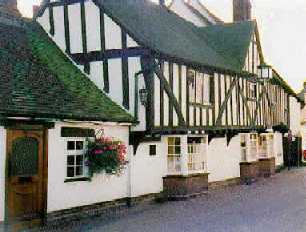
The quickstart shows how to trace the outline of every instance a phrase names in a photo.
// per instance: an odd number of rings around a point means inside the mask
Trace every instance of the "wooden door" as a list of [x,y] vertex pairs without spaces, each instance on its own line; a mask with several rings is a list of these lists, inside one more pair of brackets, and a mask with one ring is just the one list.
[[8,222],[27,221],[41,219],[44,212],[44,155],[44,135],[43,131],[8,130],[7,139],[7,192],[7,197],[6,201],[7,209],[7,216]]

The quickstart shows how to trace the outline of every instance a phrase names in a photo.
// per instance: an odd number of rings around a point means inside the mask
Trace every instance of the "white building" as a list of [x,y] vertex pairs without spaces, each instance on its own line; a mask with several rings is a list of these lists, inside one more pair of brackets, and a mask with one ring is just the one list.
[[[33,76],[12,74],[4,68],[0,70],[10,76],[17,95],[11,94],[7,102],[16,102],[14,111],[10,112],[7,105],[0,113],[3,124],[0,131],[1,152],[0,159],[1,170],[0,179],[0,221],[16,216],[16,206],[22,215],[30,207],[23,201],[32,200],[41,206],[29,209],[50,218],[72,212],[77,206],[79,210],[94,208],[105,202],[114,201],[121,204],[134,198],[165,192],[169,198],[181,198],[206,192],[209,184],[238,181],[241,176],[244,181],[250,181],[258,175],[272,175],[276,166],[283,166],[282,134],[276,131],[280,126],[288,129],[296,124],[290,115],[292,104],[298,105],[281,77],[265,63],[260,43],[256,21],[242,21],[226,24],[212,14],[198,1],[175,0],[167,6],[155,4],[147,0],[114,0],[44,1],[35,18],[38,23],[31,27],[11,14],[1,21],[0,32],[7,43],[26,44],[33,57],[25,57],[26,62],[38,60],[37,70],[43,65],[47,67],[45,76],[34,75],[37,86],[26,81]],[[71,144],[82,144],[89,135],[102,129],[105,135],[118,139],[128,146],[128,164],[121,176],[95,175],[90,180],[84,170],[80,175],[70,176],[67,155],[81,155],[72,149],[66,150]],[[5,166],[9,164],[9,154],[14,136],[29,137],[19,133],[20,128],[35,137],[33,130],[39,129],[41,143],[45,145],[41,156],[49,158],[44,160],[39,180],[43,185],[38,199],[34,192],[14,201],[16,197],[5,186],[10,184],[11,176]],[[250,15],[250,7],[234,8],[243,20]],[[25,186],[31,179],[16,175]],[[23,86],[17,85],[13,80],[22,80]],[[26,40],[20,40],[19,34],[26,34]],[[22,63],[26,75],[30,69]],[[0,94],[7,96],[5,90],[0,90]],[[17,36],[5,38],[13,32]],[[10,204],[5,195],[14,200]],[[50,76],[50,82],[41,81]],[[6,49],[3,54],[14,52]],[[248,7],[250,1],[242,1]],[[17,52],[23,54],[22,46]],[[38,24],[45,32],[39,31]]]

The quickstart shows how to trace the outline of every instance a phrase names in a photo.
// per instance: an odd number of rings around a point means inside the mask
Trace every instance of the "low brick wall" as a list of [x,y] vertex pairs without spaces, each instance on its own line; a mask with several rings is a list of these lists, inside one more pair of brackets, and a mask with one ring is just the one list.
[[99,203],[91,205],[82,206],[53,212],[47,214],[44,224],[47,226],[54,226],[68,224],[74,221],[76,222],[82,219],[98,216],[103,216],[103,218],[110,218],[117,217],[124,214],[128,211],[130,206],[134,206],[139,204],[148,203],[152,203],[156,201],[156,199],[160,198],[160,192],[155,194],[149,194],[137,197],[131,198],[125,198],[112,201]]
[[163,178],[164,192],[165,195],[168,199],[173,200],[186,199],[186,198],[202,194],[207,192],[208,190],[208,173],[203,173],[205,174],[196,174],[185,176],[180,175],[176,175],[168,176]]
[[244,184],[250,184],[256,181],[258,177],[259,171],[259,167],[258,162],[243,162],[241,163],[240,164],[240,175],[241,183]]
[[273,158],[265,159],[260,159],[258,163],[259,165],[259,177],[270,177],[270,176],[275,174],[276,170],[275,159],[273,156]]

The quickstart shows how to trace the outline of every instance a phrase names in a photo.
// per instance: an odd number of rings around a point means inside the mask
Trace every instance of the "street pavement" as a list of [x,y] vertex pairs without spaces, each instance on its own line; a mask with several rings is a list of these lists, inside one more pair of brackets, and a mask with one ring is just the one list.
[[306,232],[306,168],[301,168],[288,171],[284,171],[270,178],[261,180],[251,185],[240,185],[221,188],[209,191],[207,195],[191,199],[185,201],[171,202],[132,207],[127,212],[117,217],[107,218],[109,219],[98,217],[82,221],[63,227],[47,231],[90,231],[113,232]]

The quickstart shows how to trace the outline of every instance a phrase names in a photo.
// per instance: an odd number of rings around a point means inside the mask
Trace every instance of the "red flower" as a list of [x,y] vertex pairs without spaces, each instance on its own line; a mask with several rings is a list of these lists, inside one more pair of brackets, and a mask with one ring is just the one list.
[[104,151],[100,149],[98,150],[94,150],[94,154],[97,155],[104,153],[102,152]]

